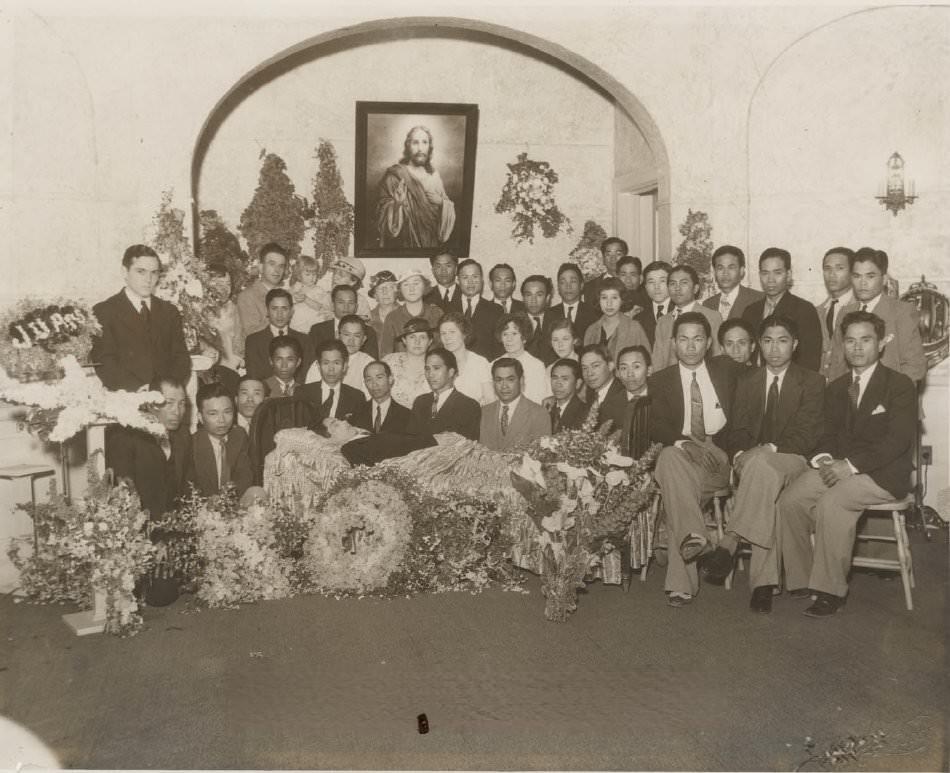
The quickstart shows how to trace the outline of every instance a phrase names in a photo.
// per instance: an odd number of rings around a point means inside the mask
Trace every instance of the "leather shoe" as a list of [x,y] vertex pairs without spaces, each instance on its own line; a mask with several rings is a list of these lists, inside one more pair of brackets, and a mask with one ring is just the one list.
[[808,598],[812,595],[810,590],[807,588],[797,588],[799,589],[789,590],[788,595],[793,598],[799,599],[804,598]]
[[753,591],[750,602],[750,609],[754,612],[764,614],[771,613],[773,600],[773,590],[775,586],[769,585],[756,587]]
[[818,618],[833,616],[843,604],[845,599],[827,593],[819,592],[816,599],[812,605],[803,611],[805,615]]
[[713,550],[698,557],[699,566],[705,580],[715,585],[722,585],[733,569],[735,556],[724,548],[718,546]]

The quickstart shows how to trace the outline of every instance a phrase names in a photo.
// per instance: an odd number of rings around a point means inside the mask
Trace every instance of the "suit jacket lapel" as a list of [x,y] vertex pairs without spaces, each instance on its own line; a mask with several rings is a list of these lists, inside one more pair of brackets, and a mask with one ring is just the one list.
[[882,363],[879,361],[867,385],[859,403],[853,426],[857,426],[859,422],[871,416],[875,408],[885,402],[885,394],[887,390],[887,374]]
[[780,436],[784,430],[789,420],[793,417],[800,402],[802,389],[801,373],[796,363],[789,363],[780,394],[776,415],[774,431],[776,438]]
[[218,488],[217,465],[210,438],[204,429],[199,428],[195,435],[194,442],[194,453],[196,461],[196,473],[200,487],[205,490],[214,490]]

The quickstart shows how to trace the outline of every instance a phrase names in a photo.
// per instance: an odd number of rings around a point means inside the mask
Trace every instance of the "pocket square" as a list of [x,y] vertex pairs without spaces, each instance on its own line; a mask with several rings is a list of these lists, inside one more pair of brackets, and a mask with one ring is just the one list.
[[886,409],[882,404],[878,404],[873,410],[871,416],[886,413]]

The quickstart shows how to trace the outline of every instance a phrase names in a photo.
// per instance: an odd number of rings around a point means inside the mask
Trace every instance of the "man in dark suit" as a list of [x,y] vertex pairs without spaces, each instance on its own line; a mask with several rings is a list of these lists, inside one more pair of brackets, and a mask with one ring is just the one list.
[[751,610],[767,614],[772,608],[773,592],[779,583],[781,550],[776,537],[778,514],[776,503],[781,492],[807,468],[807,459],[811,458],[824,431],[824,377],[791,361],[798,342],[794,321],[774,315],[763,321],[758,338],[766,365],[745,374],[738,383],[728,445],[738,483],[725,536],[704,565],[707,578],[714,582],[722,581],[731,572],[739,539],[749,541],[752,551],[749,578],[752,591]]
[[525,348],[533,356],[543,361],[545,365],[549,365],[557,358],[550,343],[550,328],[553,321],[549,312],[550,299],[553,293],[553,286],[550,278],[540,275],[531,275],[522,282],[521,291],[525,306],[525,312],[532,327],[532,335]]
[[458,369],[457,362],[453,354],[442,348],[435,348],[426,355],[426,377],[432,392],[420,395],[414,401],[409,429],[410,434],[426,436],[444,432],[456,432],[472,440],[478,440],[481,417],[481,410],[477,402],[454,389],[454,382]]
[[[648,378],[652,374],[651,353],[642,345],[627,346],[618,352],[616,367],[617,378],[624,385],[626,404],[622,421],[621,450],[626,454],[635,448],[644,449],[648,446],[649,427],[645,424],[644,401],[650,403],[648,391]],[[636,427],[632,427],[635,418],[638,414],[641,420]],[[633,428],[640,437],[630,437]],[[644,451],[640,450],[635,455],[639,455]]]
[[582,341],[589,325],[596,321],[600,318],[599,306],[591,306],[582,300],[582,294],[584,286],[583,274],[577,264],[566,262],[559,267],[557,275],[557,283],[558,291],[561,301],[549,309],[546,316],[550,323],[548,327],[548,340],[550,336],[550,325],[561,319],[569,319],[573,326],[576,337]]
[[632,318],[648,307],[651,301],[642,284],[642,276],[643,268],[641,258],[634,256],[626,255],[617,263],[617,277],[625,287],[622,296],[621,312]]
[[551,416],[539,405],[523,396],[524,372],[521,363],[513,358],[501,357],[492,364],[493,386],[497,400],[481,408],[479,441],[494,451],[505,452],[510,451],[551,433]]
[[743,313],[748,306],[764,297],[762,292],[747,287],[742,284],[746,270],[746,262],[744,253],[740,248],[730,245],[723,245],[715,250],[712,257],[712,263],[716,283],[720,292],[704,300],[703,305],[719,313],[723,321],[741,318]]
[[499,306],[484,299],[482,293],[484,284],[481,266],[475,260],[467,259],[459,263],[457,272],[458,286],[461,291],[456,301],[451,301],[446,311],[456,311],[462,313],[471,325],[473,338],[471,342],[465,347],[490,361],[500,357],[504,350],[500,343],[495,337],[495,326],[504,313]]
[[[759,259],[759,276],[765,297],[749,305],[743,313],[742,318],[749,322],[754,330],[758,330],[763,319],[769,316],[776,315],[790,319],[796,324],[800,338],[793,358],[800,366],[819,372],[821,364],[822,333],[817,311],[812,304],[788,291],[792,279],[791,256],[787,250],[771,247],[764,250]],[[763,362],[759,353],[759,365]]]
[[634,317],[642,326],[652,346],[654,345],[657,322],[663,315],[671,313],[674,307],[669,297],[668,279],[672,269],[671,265],[663,261],[654,261],[646,266],[643,273],[643,286],[650,301],[649,306]]
[[202,421],[192,437],[192,449],[188,477],[203,496],[217,495],[228,483],[233,485],[239,498],[252,485],[253,473],[249,456],[248,437],[244,430],[235,425],[235,405],[233,396],[220,384],[212,383],[199,388],[195,401]]
[[726,450],[727,422],[732,410],[736,381],[736,365],[726,356],[705,361],[705,355],[711,344],[711,327],[707,318],[699,312],[687,312],[677,316],[673,336],[677,363],[650,376],[647,387],[651,396],[650,438],[664,446],[657,460],[655,478],[661,490],[670,533],[670,546],[665,588],[670,606],[679,607],[691,602],[700,588],[695,559],[711,549],[700,504],[729,483],[730,465]]
[[579,360],[583,380],[587,389],[586,395],[591,411],[596,404],[598,413],[597,426],[601,426],[608,421],[612,421],[611,432],[622,428],[627,401],[625,387],[615,376],[614,365],[606,348],[598,344],[589,344],[580,350]]
[[526,311],[523,301],[511,298],[516,286],[516,275],[514,269],[506,263],[501,263],[493,266],[489,273],[489,280],[493,295],[493,303],[501,307],[504,314],[512,314]]
[[340,340],[332,339],[321,342],[316,349],[316,358],[321,376],[321,381],[304,384],[297,387],[294,396],[309,402],[314,415],[319,417],[312,423],[311,429],[320,430],[323,420],[327,418],[335,418],[353,423],[365,402],[363,392],[342,382],[348,365],[349,354],[345,346]]
[[160,280],[161,266],[157,253],[148,246],[137,244],[126,249],[122,261],[126,286],[115,295],[94,306],[93,311],[103,331],[93,338],[90,360],[95,364],[97,373],[106,389],[136,391],[162,375],[183,383],[187,382],[191,371],[191,362],[185,342],[180,314],[173,305],[152,295]]
[[[344,317],[357,313],[358,297],[356,288],[348,285],[336,285],[331,292],[331,296],[334,314],[334,319],[314,324],[310,329],[309,334],[314,352],[321,343],[331,340],[339,340],[340,336],[339,328],[340,322]],[[373,327],[366,325],[366,339],[360,350],[375,359],[379,357],[379,350],[377,337]],[[308,369],[301,368],[301,372],[305,375]]]
[[269,347],[271,340],[278,336],[289,336],[298,340],[301,347],[301,359],[294,378],[301,384],[313,358],[312,354],[313,346],[310,336],[290,327],[294,309],[291,293],[281,288],[269,290],[265,300],[268,326],[247,337],[245,345],[245,365],[248,376],[263,381],[272,375]]
[[552,365],[550,377],[551,390],[553,401],[550,406],[552,432],[556,434],[563,429],[576,429],[582,426],[587,417],[589,407],[577,394],[577,390],[581,383],[581,368],[578,361],[570,359],[559,359]]
[[617,278],[619,261],[628,254],[629,248],[626,241],[616,236],[610,236],[603,240],[600,246],[604,265],[606,270],[604,274],[588,282],[584,290],[584,301],[594,308],[599,308],[600,282],[605,279]]
[[437,305],[444,312],[459,300],[461,293],[460,288],[456,280],[459,266],[459,258],[449,252],[442,252],[430,258],[430,266],[436,283],[430,291],[424,296],[423,301],[427,304]]
[[173,379],[160,377],[149,386],[152,391],[161,392],[165,402],[150,407],[149,411],[166,430],[166,436],[160,438],[143,430],[114,425],[109,428],[106,447],[106,465],[113,471],[115,480],[126,480],[134,487],[151,521],[160,521],[165,514],[175,508],[177,498],[184,493],[190,456],[191,437],[182,422],[188,405],[184,386]]
[[374,434],[386,433],[405,434],[408,429],[411,413],[409,409],[392,399],[391,394],[394,378],[387,362],[375,361],[365,366],[363,374],[364,382],[371,397],[362,405],[354,418],[354,425]]
[[815,618],[833,615],[846,599],[857,522],[866,507],[904,497],[910,490],[918,419],[916,386],[909,377],[887,367],[881,361],[885,322],[870,312],[854,311],[844,317],[841,324],[849,372],[828,385],[825,395],[825,433],[807,470],[784,491],[778,502],[781,546],[788,588],[804,596],[813,591],[818,597],[804,613]]

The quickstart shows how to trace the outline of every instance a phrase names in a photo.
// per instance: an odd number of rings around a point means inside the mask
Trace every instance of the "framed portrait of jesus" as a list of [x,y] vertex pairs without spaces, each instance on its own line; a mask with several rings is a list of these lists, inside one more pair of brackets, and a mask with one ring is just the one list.
[[355,253],[357,257],[428,257],[447,250],[459,257],[468,257],[470,246],[479,106],[472,104],[397,102],[356,102]]

